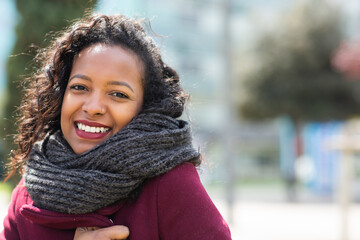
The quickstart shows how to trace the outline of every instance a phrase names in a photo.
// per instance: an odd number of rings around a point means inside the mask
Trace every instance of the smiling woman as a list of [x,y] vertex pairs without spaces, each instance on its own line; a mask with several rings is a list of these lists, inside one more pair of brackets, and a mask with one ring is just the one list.
[[14,189],[10,206],[4,222],[4,229],[0,234],[0,239],[76,239],[166,239],[231,239],[229,228],[202,186],[196,168],[201,162],[200,154],[192,145],[191,128],[188,122],[177,119],[182,114],[187,96],[181,88],[178,73],[163,62],[160,52],[151,38],[147,36],[139,21],[119,15],[109,16],[102,15],[91,17],[75,24],[54,41],[52,45],[39,54],[37,60],[44,62],[42,69],[29,79],[27,94],[22,103],[20,124],[16,141],[20,147],[13,154],[11,165],[13,172],[19,169],[23,176],[18,186]]
[[68,86],[65,92],[61,112],[61,129],[64,137],[73,149],[75,153],[79,154],[89,150],[121,130],[126,125],[139,113],[142,107],[143,99],[143,88],[142,84],[143,74],[143,67],[141,62],[138,58],[135,53],[118,46],[109,46],[101,44],[95,44],[81,51],[79,55],[74,59],[73,67],[70,76]]

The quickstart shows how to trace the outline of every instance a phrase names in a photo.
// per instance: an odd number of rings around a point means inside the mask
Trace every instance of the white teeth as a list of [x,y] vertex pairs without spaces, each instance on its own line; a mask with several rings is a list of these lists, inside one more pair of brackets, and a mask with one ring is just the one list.
[[86,125],[81,123],[77,123],[77,127],[78,129],[86,132],[95,133],[104,133],[110,130],[108,129],[110,128],[99,127],[95,127]]

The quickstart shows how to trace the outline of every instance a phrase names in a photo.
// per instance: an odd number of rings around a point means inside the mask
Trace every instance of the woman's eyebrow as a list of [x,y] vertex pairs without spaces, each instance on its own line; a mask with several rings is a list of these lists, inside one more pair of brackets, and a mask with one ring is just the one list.
[[86,80],[91,81],[91,78],[85,75],[81,74],[77,74],[73,76],[68,80],[70,81],[75,78],[78,78]]
[[[124,86],[128,88],[134,93],[134,90],[133,89],[128,83],[120,81],[111,81],[106,84],[108,85],[117,85]],[[91,78],[85,75],[81,74],[77,74],[73,76],[69,79],[69,83],[72,79],[77,78],[83,79],[85,80],[92,81]]]
[[108,85],[117,85],[124,86],[128,88],[134,93],[134,91],[130,85],[128,83],[120,81],[111,81],[106,84]]

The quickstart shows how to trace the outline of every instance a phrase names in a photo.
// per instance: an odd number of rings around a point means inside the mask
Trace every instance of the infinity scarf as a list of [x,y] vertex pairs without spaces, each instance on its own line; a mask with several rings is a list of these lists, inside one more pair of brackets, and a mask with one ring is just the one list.
[[43,140],[34,144],[27,163],[25,174],[25,184],[32,200],[37,207],[62,213],[77,214],[89,213],[125,198],[147,179],[163,174],[185,161],[199,157],[199,153],[192,148],[192,142],[190,126],[186,121],[178,120],[159,113],[142,113],[137,116],[124,128],[102,143],[82,154],[75,154],[64,138],[60,130],[51,135],[47,135]]

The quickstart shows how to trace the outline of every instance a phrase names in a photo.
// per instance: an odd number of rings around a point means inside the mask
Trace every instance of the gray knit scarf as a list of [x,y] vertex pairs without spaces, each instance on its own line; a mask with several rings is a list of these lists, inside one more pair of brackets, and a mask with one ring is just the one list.
[[75,154],[62,135],[61,131],[48,135],[41,141],[34,144],[27,163],[25,175],[25,183],[28,192],[35,205],[40,208],[64,213],[77,214],[89,213],[128,197],[130,193],[147,179],[163,174],[185,161],[199,157],[199,153],[192,148],[192,143],[190,127],[186,121],[178,120],[162,114],[154,113],[142,113],[137,116],[126,126],[116,134],[92,149],[82,154]]

